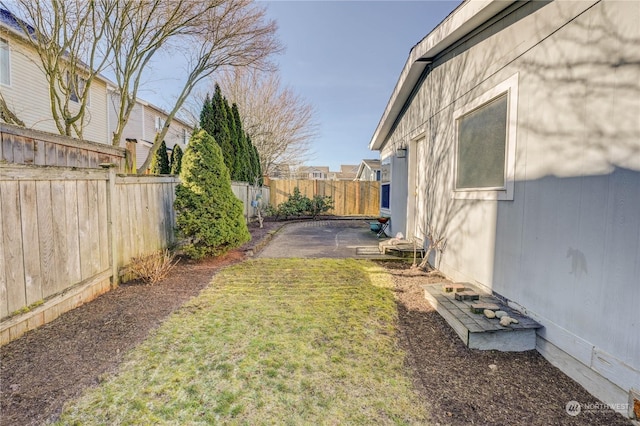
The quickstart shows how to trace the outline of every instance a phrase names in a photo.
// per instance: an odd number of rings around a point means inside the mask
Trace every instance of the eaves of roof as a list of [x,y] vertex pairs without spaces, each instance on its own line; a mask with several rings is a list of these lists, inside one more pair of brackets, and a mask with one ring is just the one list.
[[380,150],[384,145],[391,131],[396,120],[401,113],[405,104],[410,97],[423,72],[435,56],[446,49],[486,21],[518,0],[465,0],[431,32],[411,49],[409,56],[401,73],[383,114],[369,144],[369,150]]

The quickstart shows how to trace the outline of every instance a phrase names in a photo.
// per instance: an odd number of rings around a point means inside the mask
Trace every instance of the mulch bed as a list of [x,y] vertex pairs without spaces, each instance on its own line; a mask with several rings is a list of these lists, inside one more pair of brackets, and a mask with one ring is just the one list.
[[[0,424],[5,425],[38,425],[57,420],[65,401],[78,397],[87,388],[96,385],[116,371],[125,354],[146,338],[164,319],[185,302],[198,294],[221,268],[243,260],[247,251],[259,252],[270,233],[283,225],[277,222],[265,222],[263,229],[251,224],[252,242],[223,256],[195,263],[183,259],[166,279],[152,286],[134,282],[125,284],[0,348]],[[537,352],[511,353],[471,350],[465,347],[454,333],[424,298],[420,284],[443,279],[433,275],[409,273],[405,263],[385,262],[384,266],[394,275],[399,311],[399,342],[408,353],[407,366],[413,377],[416,388],[431,412],[433,423],[450,424],[534,425],[563,424],[621,425],[630,423],[612,410],[600,410],[569,417],[565,410],[566,402],[574,400],[584,403],[598,403],[585,390],[548,363]]]

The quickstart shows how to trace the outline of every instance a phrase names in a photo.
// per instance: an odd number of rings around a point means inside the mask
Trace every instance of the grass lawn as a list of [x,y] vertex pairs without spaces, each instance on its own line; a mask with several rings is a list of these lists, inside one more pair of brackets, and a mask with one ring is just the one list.
[[366,261],[322,259],[264,259],[244,262],[221,271],[206,290],[174,314],[149,338],[130,355],[117,374],[66,407],[60,424],[245,424],[250,425],[279,424],[424,424],[427,415],[403,366],[404,353],[397,347],[395,335],[396,310],[390,277],[372,263]]

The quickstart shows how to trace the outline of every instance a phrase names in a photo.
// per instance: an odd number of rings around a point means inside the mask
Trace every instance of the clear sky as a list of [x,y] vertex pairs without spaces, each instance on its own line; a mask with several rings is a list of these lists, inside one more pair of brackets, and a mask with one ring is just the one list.
[[[266,1],[260,0],[259,4],[266,8],[268,18],[276,21],[278,25],[277,36],[285,48],[285,52],[273,58],[279,65],[282,85],[290,88],[312,105],[319,128],[318,135],[312,144],[313,155],[306,165],[329,166],[331,171],[338,171],[341,164],[359,164],[362,159],[379,158],[378,152],[369,150],[368,145],[382,115],[411,49],[460,4],[460,0],[434,1],[425,0],[419,1]],[[172,93],[171,87],[180,69],[175,57],[165,58],[153,64],[140,97],[166,109],[178,93]]]
[[359,164],[362,159],[379,158],[377,151],[369,151],[368,145],[381,117],[412,47],[420,41],[452,11],[461,1],[264,1],[269,17],[279,23],[278,36],[286,48],[285,53],[278,56],[282,84],[291,87],[314,107],[320,135],[313,142],[314,155],[309,165],[329,166],[332,171],[338,171],[340,164]]

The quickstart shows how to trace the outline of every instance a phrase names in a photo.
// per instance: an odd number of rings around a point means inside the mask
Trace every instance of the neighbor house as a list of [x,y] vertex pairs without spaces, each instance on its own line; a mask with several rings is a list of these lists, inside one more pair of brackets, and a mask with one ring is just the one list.
[[[50,104],[49,87],[45,75],[40,66],[37,52],[27,44],[24,33],[18,20],[7,10],[0,9],[0,91],[8,109],[20,119],[26,127],[52,133],[59,133],[52,115]],[[107,80],[95,79],[91,85],[84,125],[83,139],[104,144],[108,137],[107,108]],[[76,97],[72,95],[69,106],[72,113],[80,106]]]
[[[137,99],[124,130],[120,139],[120,146],[125,148],[127,140],[135,142],[136,160],[136,167],[140,167],[145,160],[152,146],[156,135],[163,127],[169,113],[141,99]],[[164,140],[169,153],[176,145],[180,145],[185,150],[194,128],[184,120],[174,117],[170,125],[169,130]],[[117,116],[117,104],[119,100],[119,95],[117,89],[111,85],[109,92],[109,121],[110,135],[115,131]]]
[[[37,52],[26,43],[23,30],[15,17],[8,10],[0,9],[0,91],[8,109],[24,123],[25,127],[57,134],[58,130],[51,112],[49,90],[46,78],[38,59]],[[104,76],[98,75],[91,84],[83,135],[84,140],[111,145],[117,119],[117,105],[119,97],[116,85]],[[119,146],[125,147],[127,139],[137,142],[136,149],[137,167],[143,163],[153,142],[156,133],[165,123],[168,115],[165,111],[138,98],[122,135]],[[173,118],[165,142],[169,151],[178,143],[184,149],[193,130],[190,124],[179,118]],[[72,109],[78,104],[72,96],[70,105]]]
[[629,403],[640,398],[640,81],[640,4],[635,2],[601,0],[577,1],[504,1],[465,1],[412,49],[368,147],[381,156],[381,215],[391,216],[391,235],[400,232],[428,247],[431,241],[443,239],[430,262],[452,280],[472,283],[499,296],[544,327],[538,332],[536,348],[541,354],[593,394],[619,411],[632,416]]
[[381,181],[381,164],[380,160],[376,159],[364,159],[360,164],[356,173],[354,180],[359,181]]

